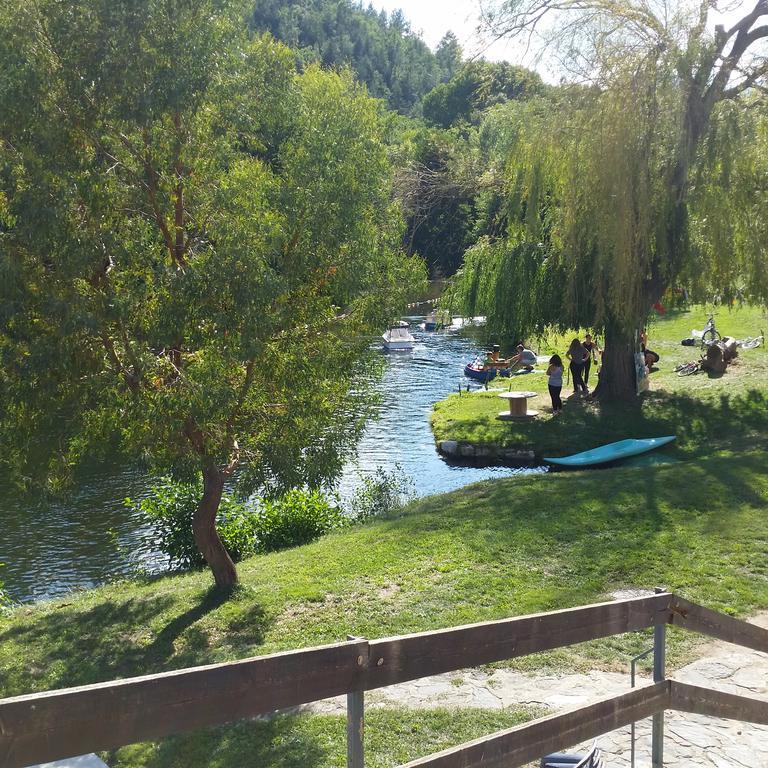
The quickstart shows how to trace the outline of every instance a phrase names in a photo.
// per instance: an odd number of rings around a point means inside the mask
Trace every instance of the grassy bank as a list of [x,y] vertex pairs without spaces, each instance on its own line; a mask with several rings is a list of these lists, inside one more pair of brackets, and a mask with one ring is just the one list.
[[[768,515],[768,470],[762,453],[757,452],[677,465],[522,478],[483,483],[413,504],[402,516],[333,534],[305,547],[253,558],[240,564],[242,587],[227,601],[210,590],[210,575],[198,573],[110,585],[49,603],[22,607],[0,620],[0,683],[2,696],[74,685],[336,641],[349,633],[371,638],[607,600],[617,589],[664,586],[707,605],[738,614],[768,607]],[[624,667],[628,652],[644,646],[648,639],[633,635],[519,661],[520,666],[555,665],[559,668]],[[681,662],[691,643],[674,635],[670,655],[671,663]]]
[[[763,439],[768,429],[768,355],[765,347],[743,351],[722,377],[703,373],[681,378],[673,371],[676,364],[699,358],[698,348],[684,347],[679,342],[689,336],[693,327],[703,328],[707,314],[703,308],[678,311],[657,317],[649,327],[649,347],[661,355],[657,371],[651,372],[651,391],[643,395],[635,405],[603,405],[571,397],[571,387],[564,387],[563,396],[570,396],[562,415],[552,419],[546,379],[542,371],[494,381],[488,391],[452,395],[436,405],[431,419],[436,440],[456,440],[475,444],[534,449],[539,455],[563,455],[627,437],[648,437],[676,434],[678,439],[669,452],[680,457],[709,455],[718,450],[746,448]],[[746,307],[730,311],[723,309],[715,315],[718,329],[723,333],[739,338],[758,335],[762,326],[768,331],[768,319],[762,310]],[[537,391],[540,397],[530,401],[532,407],[540,410],[540,418],[530,422],[499,421],[495,416],[507,407],[497,394],[510,388]],[[539,351],[546,355],[557,349],[562,355],[568,340],[559,338],[542,344]],[[593,368],[591,385],[596,380]]]

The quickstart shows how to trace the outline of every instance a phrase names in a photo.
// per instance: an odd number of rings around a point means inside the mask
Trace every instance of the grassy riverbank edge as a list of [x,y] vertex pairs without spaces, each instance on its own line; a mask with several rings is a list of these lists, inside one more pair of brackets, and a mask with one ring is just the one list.
[[[230,597],[214,591],[207,571],[111,584],[50,602],[18,607],[0,619],[0,694],[4,696],[82,684],[334,642],[349,634],[376,638],[609,600],[619,591],[664,587],[712,607],[741,616],[768,607],[768,515],[768,472],[762,451],[737,454],[724,452],[706,460],[680,464],[489,481],[413,503],[397,516],[335,533],[304,547],[250,558],[239,565],[242,584]],[[624,667],[629,656],[646,645],[647,635],[639,633],[518,660],[515,667],[581,670]],[[694,639],[672,633],[670,664],[687,662]]]

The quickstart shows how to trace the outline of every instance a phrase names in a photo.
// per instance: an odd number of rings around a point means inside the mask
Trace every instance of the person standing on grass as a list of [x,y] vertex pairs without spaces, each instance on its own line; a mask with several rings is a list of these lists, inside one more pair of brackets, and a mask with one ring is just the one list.
[[563,381],[563,371],[564,369],[562,360],[559,355],[555,354],[550,358],[548,368],[546,372],[548,379],[548,388],[552,403],[552,409],[553,415],[559,414],[562,409],[561,393]]
[[586,334],[584,342],[582,342],[582,346],[587,350],[589,356],[584,366],[583,378],[585,386],[588,388],[589,375],[592,362],[594,362],[597,366],[598,360],[598,355],[600,351],[599,347],[596,341],[593,341],[590,334]]
[[588,394],[588,389],[583,379],[583,373],[586,362],[589,358],[589,354],[578,338],[573,338],[566,355],[570,360],[570,370],[573,380],[574,394]]

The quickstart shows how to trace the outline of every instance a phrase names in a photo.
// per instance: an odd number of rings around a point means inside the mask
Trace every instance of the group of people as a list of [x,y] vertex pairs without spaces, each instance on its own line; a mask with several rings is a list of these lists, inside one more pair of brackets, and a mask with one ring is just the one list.
[[[578,338],[573,339],[565,355],[569,360],[569,367],[574,389],[574,394],[589,394],[588,384],[591,367],[593,363],[598,364],[598,355],[602,353],[599,347],[590,334],[586,334],[583,341]],[[549,391],[552,403],[553,414],[559,414],[562,409],[561,393],[563,384],[564,363],[560,355],[554,354],[550,359],[547,371]]]

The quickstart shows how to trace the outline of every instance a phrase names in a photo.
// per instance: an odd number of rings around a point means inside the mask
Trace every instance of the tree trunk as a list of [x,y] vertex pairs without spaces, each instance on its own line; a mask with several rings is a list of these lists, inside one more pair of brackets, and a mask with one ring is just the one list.
[[635,399],[637,392],[634,354],[637,350],[634,332],[627,332],[616,326],[607,325],[605,329],[605,341],[598,386],[595,390],[594,395],[604,401],[629,401]]
[[193,518],[193,530],[195,542],[212,571],[217,587],[233,587],[238,581],[235,566],[221,541],[216,528],[216,518],[222,496],[225,478],[224,473],[214,466],[208,466],[203,471],[203,496]]

